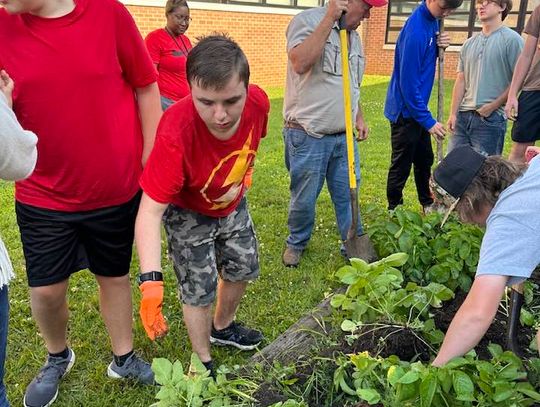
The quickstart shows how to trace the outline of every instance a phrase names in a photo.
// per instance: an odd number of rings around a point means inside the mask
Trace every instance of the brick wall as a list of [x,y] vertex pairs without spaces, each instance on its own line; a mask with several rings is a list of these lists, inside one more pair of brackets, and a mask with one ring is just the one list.
[[[193,20],[186,35],[194,42],[196,37],[215,31],[229,33],[240,45],[248,57],[252,73],[251,81],[265,87],[284,87],[287,61],[286,53],[285,30],[293,15],[255,13],[232,11],[223,11],[203,10],[191,8],[191,15]],[[384,49],[387,8],[372,8],[370,19],[363,22],[360,28],[367,60],[366,74],[390,75],[393,67],[393,49]],[[164,8],[160,7],[140,6],[127,5],[128,8],[134,17],[143,36],[154,29],[165,26]],[[458,52],[446,52],[445,65],[445,77],[454,79]]]
[[[369,74],[390,75],[393,68],[393,62],[394,50],[387,46],[385,48],[385,35],[386,25],[387,7],[372,8],[370,19],[362,22],[363,30],[362,37],[367,60],[366,73]],[[450,79],[455,78],[459,51],[447,51],[445,54],[445,78]]]
[[[215,31],[229,33],[240,45],[244,51],[250,63],[251,73],[251,81],[264,87],[283,87],[285,83],[286,62],[287,62],[285,38],[285,30],[293,15],[266,14],[239,12],[229,12],[191,9],[190,13],[193,20],[186,34],[194,44],[196,37]],[[165,26],[164,8],[159,7],[132,6],[127,5],[134,18],[143,36],[154,29]]]

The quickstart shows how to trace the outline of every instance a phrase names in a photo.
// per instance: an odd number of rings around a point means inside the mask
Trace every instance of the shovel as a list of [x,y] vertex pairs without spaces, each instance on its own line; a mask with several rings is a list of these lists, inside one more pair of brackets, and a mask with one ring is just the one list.
[[353,134],[352,121],[353,123],[350,90],[349,65],[348,38],[345,21],[345,13],[343,13],[339,21],[341,50],[341,55],[343,82],[344,112],[345,116],[346,136],[348,171],[352,219],[351,225],[347,233],[347,238],[344,243],[346,252],[348,258],[359,258],[369,263],[373,261],[377,260],[377,255],[371,242],[367,234],[363,234],[359,237],[357,233],[358,219],[358,199],[356,177]]
[[519,347],[518,340],[518,336],[520,320],[520,312],[524,301],[523,288],[523,283],[522,283],[511,286],[510,303],[508,314],[508,318],[506,336],[506,348],[521,358],[523,355]]
[[[445,51],[443,47],[439,47],[438,52],[438,84],[437,117],[437,122],[442,123],[444,119],[444,55]],[[443,141],[437,137],[436,140],[437,154],[437,158],[439,164],[443,160]],[[439,32],[442,33],[444,28],[444,19],[440,19],[440,25]]]

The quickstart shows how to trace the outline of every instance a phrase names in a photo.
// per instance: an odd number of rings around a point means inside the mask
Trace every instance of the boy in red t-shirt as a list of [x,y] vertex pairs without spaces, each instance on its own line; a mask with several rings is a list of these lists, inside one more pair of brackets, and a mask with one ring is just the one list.
[[[155,145],[141,179],[143,194],[135,228],[136,243],[140,261],[141,319],[148,335],[152,340],[166,333],[167,327],[162,315],[163,281],[161,270],[161,243],[160,226],[163,215],[170,253],[181,294],[184,318],[193,349],[208,369],[213,367],[210,352],[210,342],[246,350],[254,349],[263,339],[261,332],[245,327],[234,321],[236,311],[248,282],[256,279],[259,273],[257,242],[244,195],[251,168],[261,139],[266,133],[270,100],[258,86],[249,85],[249,66],[245,55],[235,42],[224,36],[216,35],[204,38],[190,52],[187,62],[187,76],[191,89],[191,97],[183,98],[165,112],[159,125]],[[216,310],[212,319],[212,305],[217,296]]]
[[26,389],[23,405],[30,407],[50,405],[56,400],[60,379],[71,369],[76,356],[67,343],[68,304],[66,296],[71,274],[87,267],[94,274],[99,287],[100,309],[111,340],[113,359],[107,370],[109,377],[130,378],[149,384],[155,382],[150,365],[133,353],[131,286],[129,277],[135,218],[140,197],[138,182],[144,162],[150,153],[161,113],[155,70],[136,25],[126,8],[118,0],[1,0],[0,14],[0,69],[5,68],[14,79],[13,108],[24,128],[39,135],[37,165],[31,177],[16,184],[16,212],[24,253],[33,314],[49,354],[46,364]]

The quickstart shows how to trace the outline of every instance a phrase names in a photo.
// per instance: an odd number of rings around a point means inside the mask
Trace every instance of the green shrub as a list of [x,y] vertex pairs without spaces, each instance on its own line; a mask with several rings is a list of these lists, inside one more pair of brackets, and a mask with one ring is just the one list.
[[436,329],[434,321],[430,318],[429,311],[430,307],[439,308],[443,301],[453,298],[453,292],[443,285],[431,282],[426,286],[421,286],[413,282],[405,283],[402,273],[396,268],[404,265],[408,260],[408,255],[404,253],[396,253],[370,264],[358,259],[351,259],[351,265],[341,267],[336,273],[336,277],[348,287],[344,294],[336,294],[331,300],[331,305],[344,311],[344,319],[341,325],[341,329],[351,333],[352,338],[357,330],[366,325],[373,325],[371,329],[380,329],[390,326],[387,324],[398,324],[420,333],[431,344],[441,343],[443,336],[442,332]]
[[191,365],[185,373],[182,365],[178,360],[173,363],[164,358],[157,358],[153,360],[152,365],[156,382],[161,386],[156,396],[159,401],[151,406],[160,407],[199,407],[203,406],[216,407],[241,406],[249,406],[255,401],[250,395],[257,387],[256,383],[244,378],[228,379],[226,375],[229,371],[225,368],[219,368],[215,379],[210,376],[210,372],[206,369],[196,354],[192,353],[191,358]]
[[464,357],[454,359],[442,368],[438,368],[418,362],[412,363],[401,361],[395,356],[387,358],[373,358],[367,352],[351,355],[346,359],[340,359],[334,377],[334,386],[357,400],[364,400],[370,404],[381,403],[385,406],[455,407],[468,406],[491,407],[529,406],[540,400],[540,394],[536,392],[531,384],[525,381],[527,376],[521,360],[511,352],[505,352],[497,345],[490,345],[489,349],[493,357],[490,361],[478,360],[473,351]]
[[400,206],[393,211],[389,212],[376,207],[370,207],[367,212],[367,216],[370,220],[368,233],[373,242],[380,257],[384,257],[397,252],[404,252],[410,256],[402,271],[408,280],[424,286],[432,282],[443,284],[454,291],[458,288],[468,291],[472,283],[479,257],[479,251],[483,233],[481,229],[475,226],[463,224],[451,217],[441,229],[442,214],[434,213],[424,216]]

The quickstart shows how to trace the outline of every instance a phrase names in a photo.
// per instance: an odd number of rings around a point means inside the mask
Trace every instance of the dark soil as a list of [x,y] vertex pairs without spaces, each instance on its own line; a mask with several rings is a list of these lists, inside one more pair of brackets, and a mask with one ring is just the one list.
[[403,327],[387,327],[375,330],[370,326],[365,326],[359,333],[359,338],[350,346],[345,342],[343,351],[346,353],[356,353],[368,350],[372,356],[388,357],[392,355],[397,355],[401,360],[414,361],[419,360],[426,361],[430,361],[430,354],[429,347],[423,342],[421,338],[410,329]]
[[271,384],[267,383],[262,383],[253,396],[257,401],[257,406],[266,407],[279,402],[285,401],[289,398],[282,394],[275,388]]
[[[294,386],[301,388],[307,385],[308,380],[315,372],[319,373],[322,369],[330,371],[335,367],[331,362],[323,363],[320,360],[331,360],[338,354],[346,354],[362,352],[367,350],[373,356],[387,357],[391,355],[397,355],[401,360],[414,361],[419,360],[427,362],[435,355],[424,342],[414,332],[407,328],[395,327],[387,327],[375,330],[367,325],[359,334],[360,336],[350,345],[344,338],[338,346],[325,347],[318,354],[320,362],[307,361],[303,358],[299,361],[294,377],[298,379]],[[475,350],[480,358],[488,360],[491,356],[487,348],[489,343],[495,343],[506,348],[506,329],[507,317],[499,311],[491,326]],[[466,293],[457,292],[454,299],[446,302],[442,308],[433,310],[433,318],[438,329],[446,332],[454,316],[466,297]],[[330,381],[327,385],[312,390],[307,401],[309,406],[354,407],[368,407],[367,403],[350,404],[350,401],[345,402],[342,394],[333,400],[328,400],[328,388],[332,385]],[[269,383],[264,383],[254,395],[258,401],[257,406],[265,407],[289,398]],[[518,338],[523,357],[538,357],[535,353],[529,349],[529,345],[536,332],[529,327],[521,326]],[[540,269],[537,269],[530,279],[540,286]],[[328,373],[331,382],[332,373]],[[374,407],[383,407],[381,404]],[[324,394],[320,392],[326,390]]]
[[[487,346],[490,342],[498,344],[504,348],[506,347],[506,325],[507,317],[500,312],[498,312],[495,319],[489,329],[475,349],[479,357],[483,359],[491,359]],[[446,332],[455,314],[463,302],[467,294],[460,291],[456,293],[454,299],[444,303],[442,308],[435,310],[434,315],[434,320],[438,329]],[[535,334],[534,330],[529,327],[525,327],[521,326],[518,338],[518,342],[523,354],[522,356],[529,357],[536,355],[529,349],[529,345]]]

